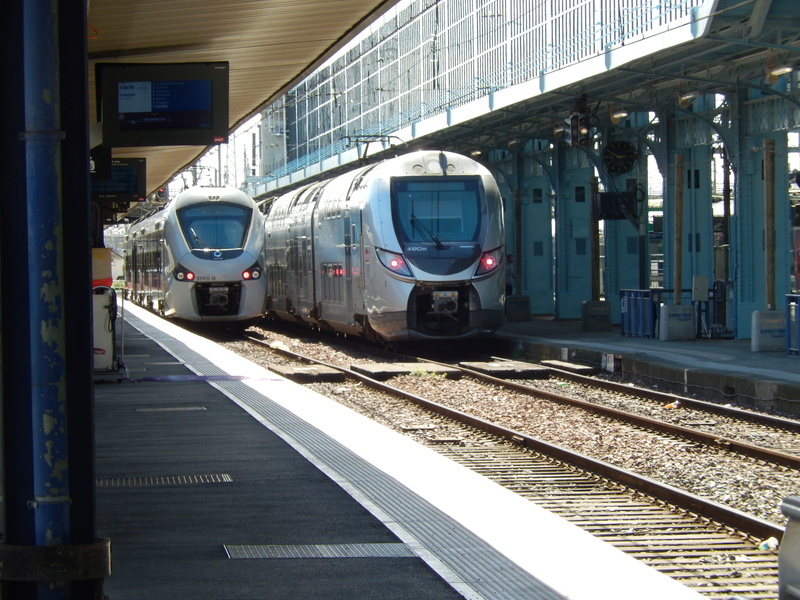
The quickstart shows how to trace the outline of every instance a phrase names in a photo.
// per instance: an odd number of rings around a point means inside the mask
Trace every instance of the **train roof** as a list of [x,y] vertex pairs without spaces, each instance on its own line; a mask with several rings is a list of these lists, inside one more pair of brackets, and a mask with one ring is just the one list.
[[230,186],[195,186],[182,192],[160,209],[145,216],[128,225],[127,232],[145,227],[151,222],[165,219],[172,212],[186,206],[209,201],[216,201],[245,206],[258,210],[255,200],[242,191]]
[[216,186],[197,186],[188,189],[180,193],[167,207],[171,206],[176,210],[184,206],[204,202],[223,202],[251,206],[255,207],[255,202],[251,197],[240,190],[233,187],[227,186],[220,187]]

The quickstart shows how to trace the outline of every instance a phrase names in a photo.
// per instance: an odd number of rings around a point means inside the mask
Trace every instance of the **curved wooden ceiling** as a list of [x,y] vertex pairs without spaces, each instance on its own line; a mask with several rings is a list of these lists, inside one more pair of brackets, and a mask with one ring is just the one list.
[[[99,62],[135,62],[146,63],[228,61],[230,65],[230,129],[234,128],[295,84],[394,4],[395,0],[92,0],[89,4],[89,88],[90,114],[95,122],[94,63]],[[113,157],[145,157],[147,161],[147,192],[151,192],[206,151],[206,147],[183,146],[175,147],[114,148]]]

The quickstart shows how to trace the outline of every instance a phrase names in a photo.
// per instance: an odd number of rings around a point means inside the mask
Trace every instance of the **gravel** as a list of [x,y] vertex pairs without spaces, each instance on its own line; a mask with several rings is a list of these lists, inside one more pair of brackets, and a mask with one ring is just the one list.
[[[627,469],[779,524],[786,522],[779,505],[786,496],[800,494],[800,478],[796,470],[763,463],[683,440],[671,439],[615,422],[576,408],[483,384],[470,379],[449,380],[436,376],[407,375],[391,379],[391,384],[417,395],[520,432],[582,453]],[[464,438],[464,430],[407,402],[398,400],[359,384],[318,384],[309,385],[315,390],[423,443],[431,443],[454,436]],[[331,364],[348,367],[356,363],[376,361],[369,351],[359,346],[351,348],[332,344],[329,338],[298,338],[252,327],[248,332],[297,352]],[[628,396],[611,398],[610,402],[625,404],[616,408],[646,413],[653,418],[692,421],[692,415],[686,412],[676,417],[676,409],[653,405],[651,401],[638,402]],[[289,360],[245,342],[230,342],[223,345],[263,366]],[[597,396],[600,392],[557,381],[537,381],[536,385],[563,395],[579,394]],[[463,444],[485,444],[485,437],[477,435],[472,439],[464,439]],[[732,437],[725,432],[714,430],[721,435]]]

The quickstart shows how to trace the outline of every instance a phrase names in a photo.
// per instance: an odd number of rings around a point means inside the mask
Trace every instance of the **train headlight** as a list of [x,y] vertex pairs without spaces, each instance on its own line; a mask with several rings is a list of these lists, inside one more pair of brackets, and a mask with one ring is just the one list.
[[175,279],[179,281],[194,281],[195,277],[194,273],[186,269],[181,265],[177,265],[173,272]]
[[242,280],[255,280],[261,278],[261,268],[257,263],[242,272]]
[[497,267],[501,264],[503,248],[501,247],[482,254],[480,261],[476,269],[475,276],[480,276],[485,275],[497,269]]
[[376,255],[383,266],[395,274],[408,277],[413,276],[402,254],[392,252],[376,248]]

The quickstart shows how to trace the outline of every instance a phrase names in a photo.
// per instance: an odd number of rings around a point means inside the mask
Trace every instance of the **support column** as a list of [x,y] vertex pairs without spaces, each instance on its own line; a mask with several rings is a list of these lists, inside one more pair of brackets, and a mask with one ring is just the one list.
[[674,241],[673,256],[674,305],[681,305],[682,271],[682,247],[684,208],[684,188],[685,178],[684,157],[682,153],[676,156],[675,178],[676,182],[674,212],[674,232],[673,237]]
[[775,142],[771,139],[765,139],[763,163],[764,175],[764,235],[765,257],[765,297],[767,311],[776,308],[775,285]]
[[766,310],[757,310],[752,313],[751,328],[751,350],[755,352],[766,351],[783,351],[786,346],[786,316],[784,311],[776,311],[775,273],[775,141],[771,139],[763,139],[764,218],[764,277]]
[[5,293],[13,289],[13,301],[0,299],[2,354],[2,475],[4,511],[4,543],[0,545],[0,597],[22,599],[102,599],[102,582],[109,569],[108,542],[95,540],[94,507],[91,298],[86,23],[86,0],[69,0],[55,4],[48,0],[9,0],[0,6],[0,22],[5,105],[1,115],[4,130],[2,171],[8,202],[0,203],[0,286]]
[[683,252],[682,247],[684,212],[684,199],[685,177],[684,158],[683,154],[676,155],[675,174],[674,231],[673,265],[674,295],[673,305],[663,304],[660,309],[659,330],[659,338],[663,341],[692,340],[696,338],[696,333],[694,307],[690,305],[681,305],[682,273],[683,268],[682,263]]

